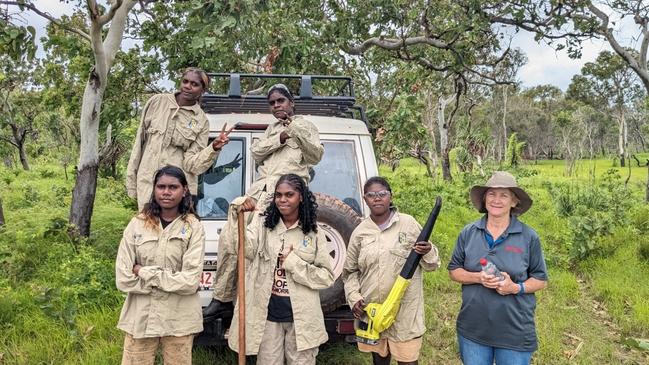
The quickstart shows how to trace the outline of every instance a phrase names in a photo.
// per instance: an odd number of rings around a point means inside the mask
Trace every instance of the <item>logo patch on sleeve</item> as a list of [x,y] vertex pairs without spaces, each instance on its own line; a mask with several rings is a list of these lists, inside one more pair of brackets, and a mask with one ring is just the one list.
[[184,238],[191,235],[192,230],[189,224],[190,223],[185,223],[182,228],[181,230],[181,234],[182,234]]

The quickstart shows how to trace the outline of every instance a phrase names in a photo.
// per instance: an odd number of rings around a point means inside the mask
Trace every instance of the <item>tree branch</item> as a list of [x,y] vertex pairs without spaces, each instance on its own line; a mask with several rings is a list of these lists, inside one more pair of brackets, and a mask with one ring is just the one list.
[[13,140],[13,139],[3,136],[0,136],[0,140],[4,141],[8,143],[17,148],[19,147]]
[[443,72],[447,71],[450,67],[449,65],[441,67],[434,65],[431,61],[427,59],[422,57],[417,57],[419,58],[415,59],[419,64],[425,68],[435,71],[439,72]]
[[21,6],[28,9],[32,11],[38,15],[48,20],[57,26],[63,29],[76,34],[80,36],[86,40],[90,42],[91,38],[89,34],[79,29],[68,26],[63,23],[58,19],[46,12],[39,10],[34,4],[18,1],[0,1],[0,4],[5,5],[17,6]]
[[115,14],[122,4],[122,0],[115,0],[115,1],[111,6],[111,7],[107,13],[100,16],[98,20],[98,23],[100,27],[102,27],[106,24],[112,20]]
[[[640,77],[646,89],[649,91],[649,74],[646,62],[644,64],[640,64],[637,59],[634,58],[632,54],[621,45],[619,43],[615,38],[612,32],[612,29],[608,28],[609,18],[603,11],[597,8],[590,0],[587,5],[589,10],[601,21],[600,26],[597,31],[606,38],[609,43],[616,53],[621,56]],[[644,45],[645,39],[643,39],[643,47]]]
[[455,90],[456,92],[454,96],[455,98],[455,105],[450,115],[449,116],[448,123],[450,127],[450,125],[456,113],[459,108],[461,95],[465,93],[466,91],[466,80],[465,81],[463,77],[460,77],[455,79]]
[[399,39],[392,38],[374,37],[366,40],[361,44],[357,46],[352,46],[347,48],[346,52],[352,55],[361,55],[373,46],[388,50],[397,50],[401,48],[413,45],[424,44],[432,46],[441,49],[448,49],[448,44],[440,40],[429,38],[425,36],[419,36],[413,37]]
[[100,16],[97,2],[94,0],[86,0],[86,4],[88,9],[88,13],[90,18],[93,23],[96,23]]
[[568,32],[563,33],[555,35],[549,33],[541,29],[541,28],[550,26],[542,22],[534,22],[530,21],[526,22],[517,21],[517,20],[499,16],[493,16],[489,19],[492,23],[496,23],[515,26],[527,31],[538,34],[542,34],[544,38],[551,39],[551,40],[562,39],[572,37],[580,39],[584,39],[592,37],[590,35],[585,35],[584,33]]
[[153,14],[148,8],[147,10],[147,5],[156,1],[157,0],[139,0],[139,4],[142,12],[147,15],[150,16],[151,19],[155,19],[155,14]]
[[649,46],[649,31],[647,25],[648,20],[645,16],[644,18],[636,14],[634,18],[635,22],[641,27],[642,38],[640,52],[640,65],[647,65],[647,53]]

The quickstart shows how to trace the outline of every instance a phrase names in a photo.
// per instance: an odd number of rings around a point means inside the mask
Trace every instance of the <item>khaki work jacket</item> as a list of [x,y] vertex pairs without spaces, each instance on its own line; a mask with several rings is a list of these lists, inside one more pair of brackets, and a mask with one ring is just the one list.
[[[386,229],[382,231],[369,217],[365,218],[353,232],[348,246],[346,259],[342,273],[347,301],[351,309],[362,298],[366,304],[373,303],[383,303],[387,297],[409,254],[422,228],[413,217],[395,211]],[[424,299],[422,269],[429,272],[441,266],[437,248],[433,245],[431,251],[423,256],[401,301],[400,309],[393,325],[381,334],[381,338],[387,338],[394,341],[406,341],[423,335],[425,331],[424,312]]]
[[127,168],[126,184],[128,195],[133,198],[137,198],[139,210],[150,200],[153,188],[153,179],[157,170],[166,165],[172,165],[182,168],[186,175],[191,194],[197,194],[197,176],[205,171],[213,164],[219,153],[208,143],[209,131],[209,123],[207,117],[198,104],[180,107],[176,102],[174,94],[158,94],[150,98],[144,108]]
[[[171,336],[182,336],[201,332],[203,328],[200,298],[197,291],[203,266],[205,235],[200,221],[194,215],[188,215],[184,221],[180,216],[163,229],[160,225],[157,230],[145,226],[143,217],[139,215],[131,220],[124,232],[119,248],[116,263],[116,284],[118,289],[127,294],[117,327],[136,338]],[[142,265],[137,277],[131,270],[136,263]]]
[[[245,280],[246,308],[246,355],[254,355],[258,353],[265,327],[277,259],[282,246],[294,248],[283,261],[293,314],[297,346],[298,351],[314,348],[327,341],[328,337],[325,327],[318,290],[329,288],[334,281],[331,259],[328,252],[326,239],[322,230],[304,235],[298,223],[287,229],[281,219],[275,228],[271,230],[263,226],[264,217],[257,215],[247,227],[245,240],[246,274]],[[238,308],[240,303],[236,303],[233,320],[230,328],[229,343],[230,348],[238,352]],[[239,198],[231,204],[230,212],[235,212],[243,199]],[[232,217],[232,221],[236,223],[236,217]]]
[[[246,192],[246,196],[252,197],[256,199],[263,190],[274,192],[275,185],[281,176],[288,173],[293,173],[303,178],[308,184],[310,180],[309,169],[320,162],[324,152],[324,148],[320,142],[318,129],[311,122],[300,116],[295,116],[290,124],[286,126],[279,120],[267,127],[263,138],[253,143],[250,150],[253,158],[259,166],[259,177]],[[280,141],[280,135],[285,130],[290,137],[282,145]]]

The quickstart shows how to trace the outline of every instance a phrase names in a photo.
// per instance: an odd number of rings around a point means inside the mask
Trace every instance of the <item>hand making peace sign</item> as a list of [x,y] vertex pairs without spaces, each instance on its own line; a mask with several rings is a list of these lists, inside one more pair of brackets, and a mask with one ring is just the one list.
[[234,128],[234,126],[226,130],[227,126],[227,123],[225,123],[218,137],[213,140],[212,144],[213,150],[217,151],[221,149],[227,144],[229,143],[229,135],[232,131]]

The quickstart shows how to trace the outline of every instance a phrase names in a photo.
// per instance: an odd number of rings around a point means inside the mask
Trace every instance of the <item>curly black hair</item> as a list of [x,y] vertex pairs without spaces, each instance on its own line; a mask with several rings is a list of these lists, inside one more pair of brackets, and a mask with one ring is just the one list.
[[[302,198],[300,203],[298,216],[301,227],[304,234],[311,232],[317,232],[317,211],[318,205],[315,196],[308,188],[304,180],[300,177],[294,174],[281,175],[275,187],[276,189],[280,184],[285,183],[289,185],[299,192]],[[274,198],[264,213],[265,217],[264,226],[271,229],[275,228],[279,222],[281,215],[276,205]]]
[[[163,176],[169,176],[177,178],[183,187],[187,187],[188,183],[183,170],[175,166],[167,165],[157,171],[154,177],[153,184],[154,188],[152,192],[150,200],[145,205],[141,212],[144,216],[146,220],[146,224],[153,227],[157,227],[162,209],[155,199],[155,186],[160,178]],[[188,192],[183,198],[178,208],[178,210],[184,221],[189,213],[196,216],[191,195]]]

